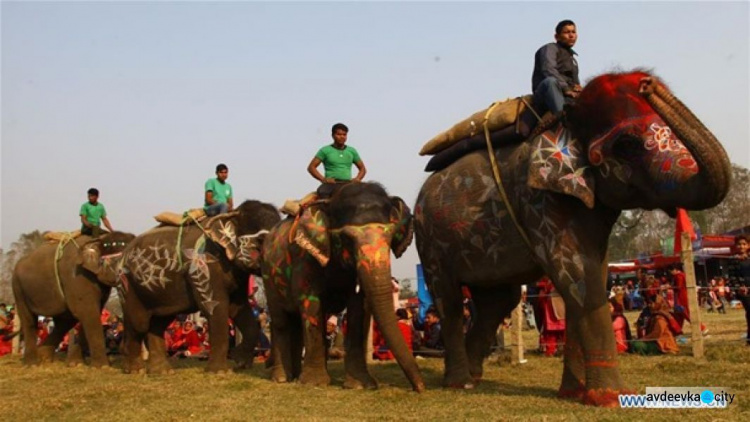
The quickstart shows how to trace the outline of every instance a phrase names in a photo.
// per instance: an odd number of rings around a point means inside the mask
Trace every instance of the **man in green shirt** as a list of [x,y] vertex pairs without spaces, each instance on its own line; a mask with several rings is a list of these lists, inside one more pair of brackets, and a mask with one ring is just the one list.
[[[308,172],[316,179],[325,185],[330,184],[352,182],[358,182],[362,180],[366,173],[366,168],[357,151],[352,147],[346,145],[348,133],[348,127],[342,123],[338,123],[332,126],[332,133],[333,143],[325,146],[318,150],[308,167]],[[351,167],[353,163],[358,168],[358,173],[352,180],[351,173]],[[321,163],[324,165],[325,175],[323,175],[316,169]],[[327,191],[330,189],[322,189]]]
[[216,178],[209,179],[205,184],[205,200],[204,209],[207,216],[214,216],[220,214],[229,212],[233,210],[233,194],[231,185],[226,182],[228,175],[228,167],[224,164],[218,164],[216,167]]
[[79,214],[81,218],[82,225],[81,234],[97,237],[102,234],[100,226],[102,221],[106,227],[110,232],[114,231],[106,215],[106,211],[104,205],[98,202],[99,192],[97,188],[90,188],[88,191],[88,201],[81,206]]

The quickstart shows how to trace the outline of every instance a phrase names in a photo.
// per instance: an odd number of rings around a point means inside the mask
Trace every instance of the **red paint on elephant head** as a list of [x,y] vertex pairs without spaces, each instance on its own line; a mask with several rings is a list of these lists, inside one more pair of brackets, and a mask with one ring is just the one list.
[[[639,91],[642,79],[648,77],[666,88],[661,81],[646,72],[635,72],[616,74],[607,74],[594,79],[584,89],[576,105],[570,112],[570,121],[576,135],[580,140],[589,145],[589,160],[594,166],[599,166],[615,155],[635,165],[644,165],[655,181],[672,182],[684,182],[698,173],[698,165],[692,155],[670,127],[655,111]],[[640,143],[640,148],[627,148],[626,142]],[[619,145],[619,152],[614,151]]]

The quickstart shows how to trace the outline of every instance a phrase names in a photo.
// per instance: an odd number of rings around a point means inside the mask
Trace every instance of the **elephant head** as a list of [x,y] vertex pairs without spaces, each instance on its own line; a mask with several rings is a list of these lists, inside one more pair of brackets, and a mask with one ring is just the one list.
[[94,274],[101,283],[114,287],[117,283],[117,268],[123,251],[130,242],[136,237],[132,234],[120,232],[112,232],[88,242],[81,246],[81,250],[78,259],[78,265],[80,265],[86,270]]
[[340,187],[326,204],[316,205],[305,209],[291,235],[296,243],[310,254],[323,266],[332,265],[355,269],[359,286],[363,288],[374,317],[394,355],[415,389],[422,389],[423,385],[417,366],[398,328],[393,303],[390,256],[392,251],[399,258],[411,243],[413,230],[413,218],[408,206],[399,197],[389,197],[384,188],[376,183],[351,183]]
[[261,248],[266,235],[273,226],[280,221],[279,213],[272,205],[252,200],[244,201],[234,212],[218,215],[211,218],[204,224],[207,237],[222,248],[227,259],[235,264],[242,270],[257,274],[260,270]]
[[552,119],[542,123],[532,136],[534,148],[529,171],[529,185],[534,188],[547,189],[576,196],[592,208],[596,199],[612,209],[659,208],[674,216],[677,207],[698,210],[713,207],[722,201],[728,190],[731,177],[731,167],[725,151],[713,134],[668,89],[658,78],[642,71],[601,75],[589,82],[574,105],[567,107],[564,120]]

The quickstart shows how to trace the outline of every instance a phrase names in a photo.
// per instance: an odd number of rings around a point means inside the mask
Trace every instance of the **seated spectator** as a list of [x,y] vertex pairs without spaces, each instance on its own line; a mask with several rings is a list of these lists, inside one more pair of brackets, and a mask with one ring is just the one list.
[[670,320],[674,320],[664,299],[657,295],[654,301],[650,303],[650,307],[651,315],[645,330],[645,334],[642,339],[631,342],[631,352],[645,355],[668,354],[676,354],[679,350],[672,330],[676,323],[671,323]]
[[[339,319],[336,315],[333,315],[328,318],[326,325],[326,338],[327,354],[329,359],[337,360],[343,358],[345,354],[344,352],[343,335],[340,334],[338,325]],[[375,332],[373,334],[375,337]]]
[[623,313],[623,306],[612,297],[609,301],[609,306],[611,314],[613,328],[615,336],[616,346],[619,353],[626,353],[629,349],[629,345],[632,338],[628,322]]
[[204,357],[205,353],[200,333],[195,330],[193,321],[188,320],[183,324],[184,346],[184,356],[189,357]]

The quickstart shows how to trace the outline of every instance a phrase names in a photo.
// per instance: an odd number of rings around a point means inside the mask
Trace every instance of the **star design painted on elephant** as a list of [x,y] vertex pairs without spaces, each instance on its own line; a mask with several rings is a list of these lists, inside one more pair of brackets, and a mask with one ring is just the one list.
[[143,287],[151,291],[158,289],[163,289],[166,285],[172,281],[166,274],[180,271],[181,267],[178,259],[175,253],[166,246],[158,243],[147,248],[137,247],[130,252],[126,258],[130,271]]

